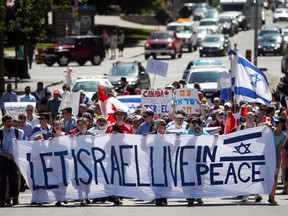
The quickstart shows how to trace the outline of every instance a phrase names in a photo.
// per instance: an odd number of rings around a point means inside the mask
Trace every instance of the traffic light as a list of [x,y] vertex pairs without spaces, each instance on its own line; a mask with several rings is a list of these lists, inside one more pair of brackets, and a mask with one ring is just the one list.
[[251,49],[247,49],[245,55],[246,59],[250,61],[251,63],[251,56],[252,52]]

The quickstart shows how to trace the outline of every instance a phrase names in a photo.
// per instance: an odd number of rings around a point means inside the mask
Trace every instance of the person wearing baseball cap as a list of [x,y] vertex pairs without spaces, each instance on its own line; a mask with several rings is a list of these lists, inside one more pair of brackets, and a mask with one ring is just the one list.
[[46,107],[45,108],[47,112],[51,112],[54,118],[55,120],[58,114],[59,114],[58,110],[62,100],[61,99],[59,95],[60,95],[60,93],[58,89],[54,89],[56,90],[53,90],[53,97],[47,101]]

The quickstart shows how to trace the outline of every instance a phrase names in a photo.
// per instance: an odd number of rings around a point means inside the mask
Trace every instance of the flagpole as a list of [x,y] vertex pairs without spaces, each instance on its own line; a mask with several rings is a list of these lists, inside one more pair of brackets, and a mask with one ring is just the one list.
[[254,60],[253,58],[254,62],[254,64],[257,68],[257,64],[258,48],[258,26],[259,18],[258,20],[259,12],[259,0],[255,0],[255,13],[254,11],[255,16],[254,23],[255,21],[254,26]]

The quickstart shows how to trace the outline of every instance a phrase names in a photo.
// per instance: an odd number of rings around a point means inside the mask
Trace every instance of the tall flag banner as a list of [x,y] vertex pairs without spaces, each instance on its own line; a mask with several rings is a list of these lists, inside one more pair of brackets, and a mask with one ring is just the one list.
[[245,58],[240,55],[237,51],[230,50],[230,58],[232,78],[235,77],[234,91],[235,99],[239,101],[252,102],[257,102],[263,104],[270,104],[272,97],[271,93],[269,89],[269,83],[264,73],[258,68]]
[[218,82],[218,88],[220,91],[220,99],[223,100],[228,100],[228,101],[232,100],[233,95],[232,94],[231,74],[225,71],[219,73]]
[[103,116],[105,116],[110,123],[116,122],[113,116],[113,113],[118,109],[122,109],[126,112],[128,112],[129,108],[123,103],[114,97],[109,97],[105,94],[103,90],[104,86],[100,85],[99,84],[98,91],[98,99],[101,111]]

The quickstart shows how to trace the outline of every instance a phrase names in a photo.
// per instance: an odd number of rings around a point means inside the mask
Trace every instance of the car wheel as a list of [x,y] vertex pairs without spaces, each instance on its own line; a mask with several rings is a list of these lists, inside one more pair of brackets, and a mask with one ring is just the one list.
[[180,52],[178,55],[178,58],[181,58],[182,56],[182,49],[181,47]]
[[91,60],[92,65],[100,65],[102,61],[101,56],[98,54],[94,54]]
[[48,66],[50,67],[51,66],[56,62],[52,60],[44,60],[44,63]]
[[176,58],[176,53],[172,54],[171,53],[171,58],[174,59]]
[[203,57],[203,53],[199,52],[200,57]]
[[86,61],[87,60],[78,60],[77,63],[81,66],[85,65]]
[[67,66],[68,65],[70,60],[69,56],[64,54],[65,55],[61,55],[58,60],[57,63],[58,61],[59,66]]
[[192,52],[192,45],[188,48],[188,52]]

